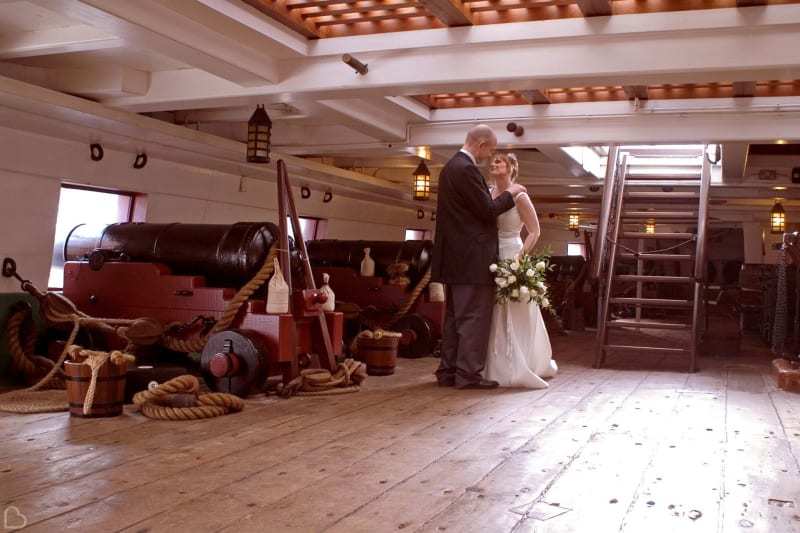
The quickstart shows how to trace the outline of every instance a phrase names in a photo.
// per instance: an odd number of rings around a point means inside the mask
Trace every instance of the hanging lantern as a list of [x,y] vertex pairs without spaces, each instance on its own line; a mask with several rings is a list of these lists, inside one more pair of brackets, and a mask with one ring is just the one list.
[[770,221],[771,233],[775,234],[779,234],[785,232],[785,211],[781,204],[777,200],[770,213]]
[[645,233],[648,234],[654,234],[655,232],[655,224],[654,219],[648,219],[645,224]]
[[422,159],[413,174],[413,196],[414,200],[428,200],[430,193],[430,172]]
[[579,214],[575,213],[570,213],[568,216],[568,229],[572,231],[579,231],[580,219]]
[[246,162],[250,163],[269,163],[270,141],[272,123],[262,104],[258,104],[248,123],[247,152]]

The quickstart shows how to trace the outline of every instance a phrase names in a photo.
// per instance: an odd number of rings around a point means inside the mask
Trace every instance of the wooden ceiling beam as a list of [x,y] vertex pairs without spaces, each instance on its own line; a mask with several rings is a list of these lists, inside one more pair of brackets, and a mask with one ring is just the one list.
[[748,81],[746,82],[733,82],[733,97],[751,97],[755,96],[756,86],[756,81]]
[[577,4],[584,17],[603,16],[608,16],[612,15],[612,8],[610,0],[577,0]]
[[547,95],[547,91],[533,90],[523,90],[519,91],[520,96],[521,95],[533,105],[538,104],[547,104],[551,103],[549,96]]
[[267,2],[263,0],[243,0],[249,5],[280,23],[308,38],[315,39],[322,37],[316,24],[303,18],[297,11],[293,12],[287,5],[286,0],[275,2]]
[[629,100],[633,100],[637,98],[640,100],[648,100],[648,91],[647,86],[643,85],[635,85],[633,86],[627,85],[623,86],[623,90],[626,96]]
[[444,24],[450,27],[469,26],[473,25],[472,13],[471,9],[463,4],[461,0],[420,0],[420,3],[434,16]]

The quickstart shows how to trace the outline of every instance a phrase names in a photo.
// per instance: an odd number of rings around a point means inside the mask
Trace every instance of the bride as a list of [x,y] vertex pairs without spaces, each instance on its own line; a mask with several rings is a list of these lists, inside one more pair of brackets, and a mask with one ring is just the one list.
[[[535,303],[508,302],[501,304],[495,304],[492,317],[489,343],[484,378],[498,381],[500,387],[514,387],[540,389],[549,386],[544,378],[554,377],[558,367],[552,357],[550,341],[539,306]],[[515,207],[498,216],[499,246],[500,259],[511,258],[532,251],[540,235],[539,221],[530,197],[524,192],[515,196]],[[515,181],[518,171],[518,161],[513,154],[494,153],[490,163],[489,181],[494,183],[491,196],[496,197],[508,188]],[[523,243],[520,234],[523,226],[527,231],[527,237]]]

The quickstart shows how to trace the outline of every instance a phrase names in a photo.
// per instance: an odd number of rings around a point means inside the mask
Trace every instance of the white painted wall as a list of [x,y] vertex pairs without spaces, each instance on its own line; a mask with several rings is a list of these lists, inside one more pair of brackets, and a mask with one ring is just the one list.
[[[148,197],[146,221],[157,223],[171,222],[227,224],[242,221],[266,221],[278,223],[277,187],[273,181],[245,178],[244,191],[240,191],[240,176],[151,157],[144,168],[138,170],[131,167],[137,154],[105,149],[102,161],[91,161],[89,145],[0,127],[0,222],[4,230],[0,234],[0,258],[11,257],[17,262],[17,272],[41,290],[46,289],[51,259],[61,182],[66,182],[146,193]],[[337,195],[334,186],[332,202],[322,203],[322,192],[314,191],[309,199],[300,198],[299,183],[293,183],[293,195],[299,215],[329,218],[328,237],[342,239],[403,240],[406,227],[433,229],[434,223],[429,220],[433,205],[422,206],[427,210],[425,219],[417,220],[415,211]],[[14,279],[1,277],[0,293],[20,293],[20,283]]]

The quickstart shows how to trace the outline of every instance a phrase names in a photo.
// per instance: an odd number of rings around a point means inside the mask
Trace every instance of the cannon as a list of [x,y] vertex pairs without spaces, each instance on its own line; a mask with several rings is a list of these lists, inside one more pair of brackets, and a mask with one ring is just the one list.
[[[336,294],[337,309],[352,309],[345,313],[346,338],[354,336],[362,326],[380,326],[403,334],[397,353],[402,357],[419,357],[435,354],[441,337],[445,310],[444,301],[431,301],[428,283],[433,244],[430,240],[384,241],[323,239],[307,241],[307,252],[315,280],[319,283],[323,273],[329,273],[331,286]],[[362,276],[360,268],[367,247],[374,264],[374,276]],[[398,271],[405,278],[402,283],[396,283]]]
[[[270,222],[239,222],[231,225],[191,224],[118,223],[101,227],[77,226],[70,233],[64,245],[64,294],[82,312],[94,317],[119,318],[149,317],[165,325],[165,349],[199,353],[203,378],[212,390],[244,396],[263,385],[268,377],[279,374],[286,384],[304,367],[320,366],[333,371],[342,345],[343,313],[321,311],[326,297],[320,290],[296,284],[290,287],[289,312],[267,313],[267,282],[254,286],[253,281],[263,274],[279,237],[279,228]],[[296,252],[284,269],[295,269]],[[228,323],[223,329],[215,331],[222,322]]]

